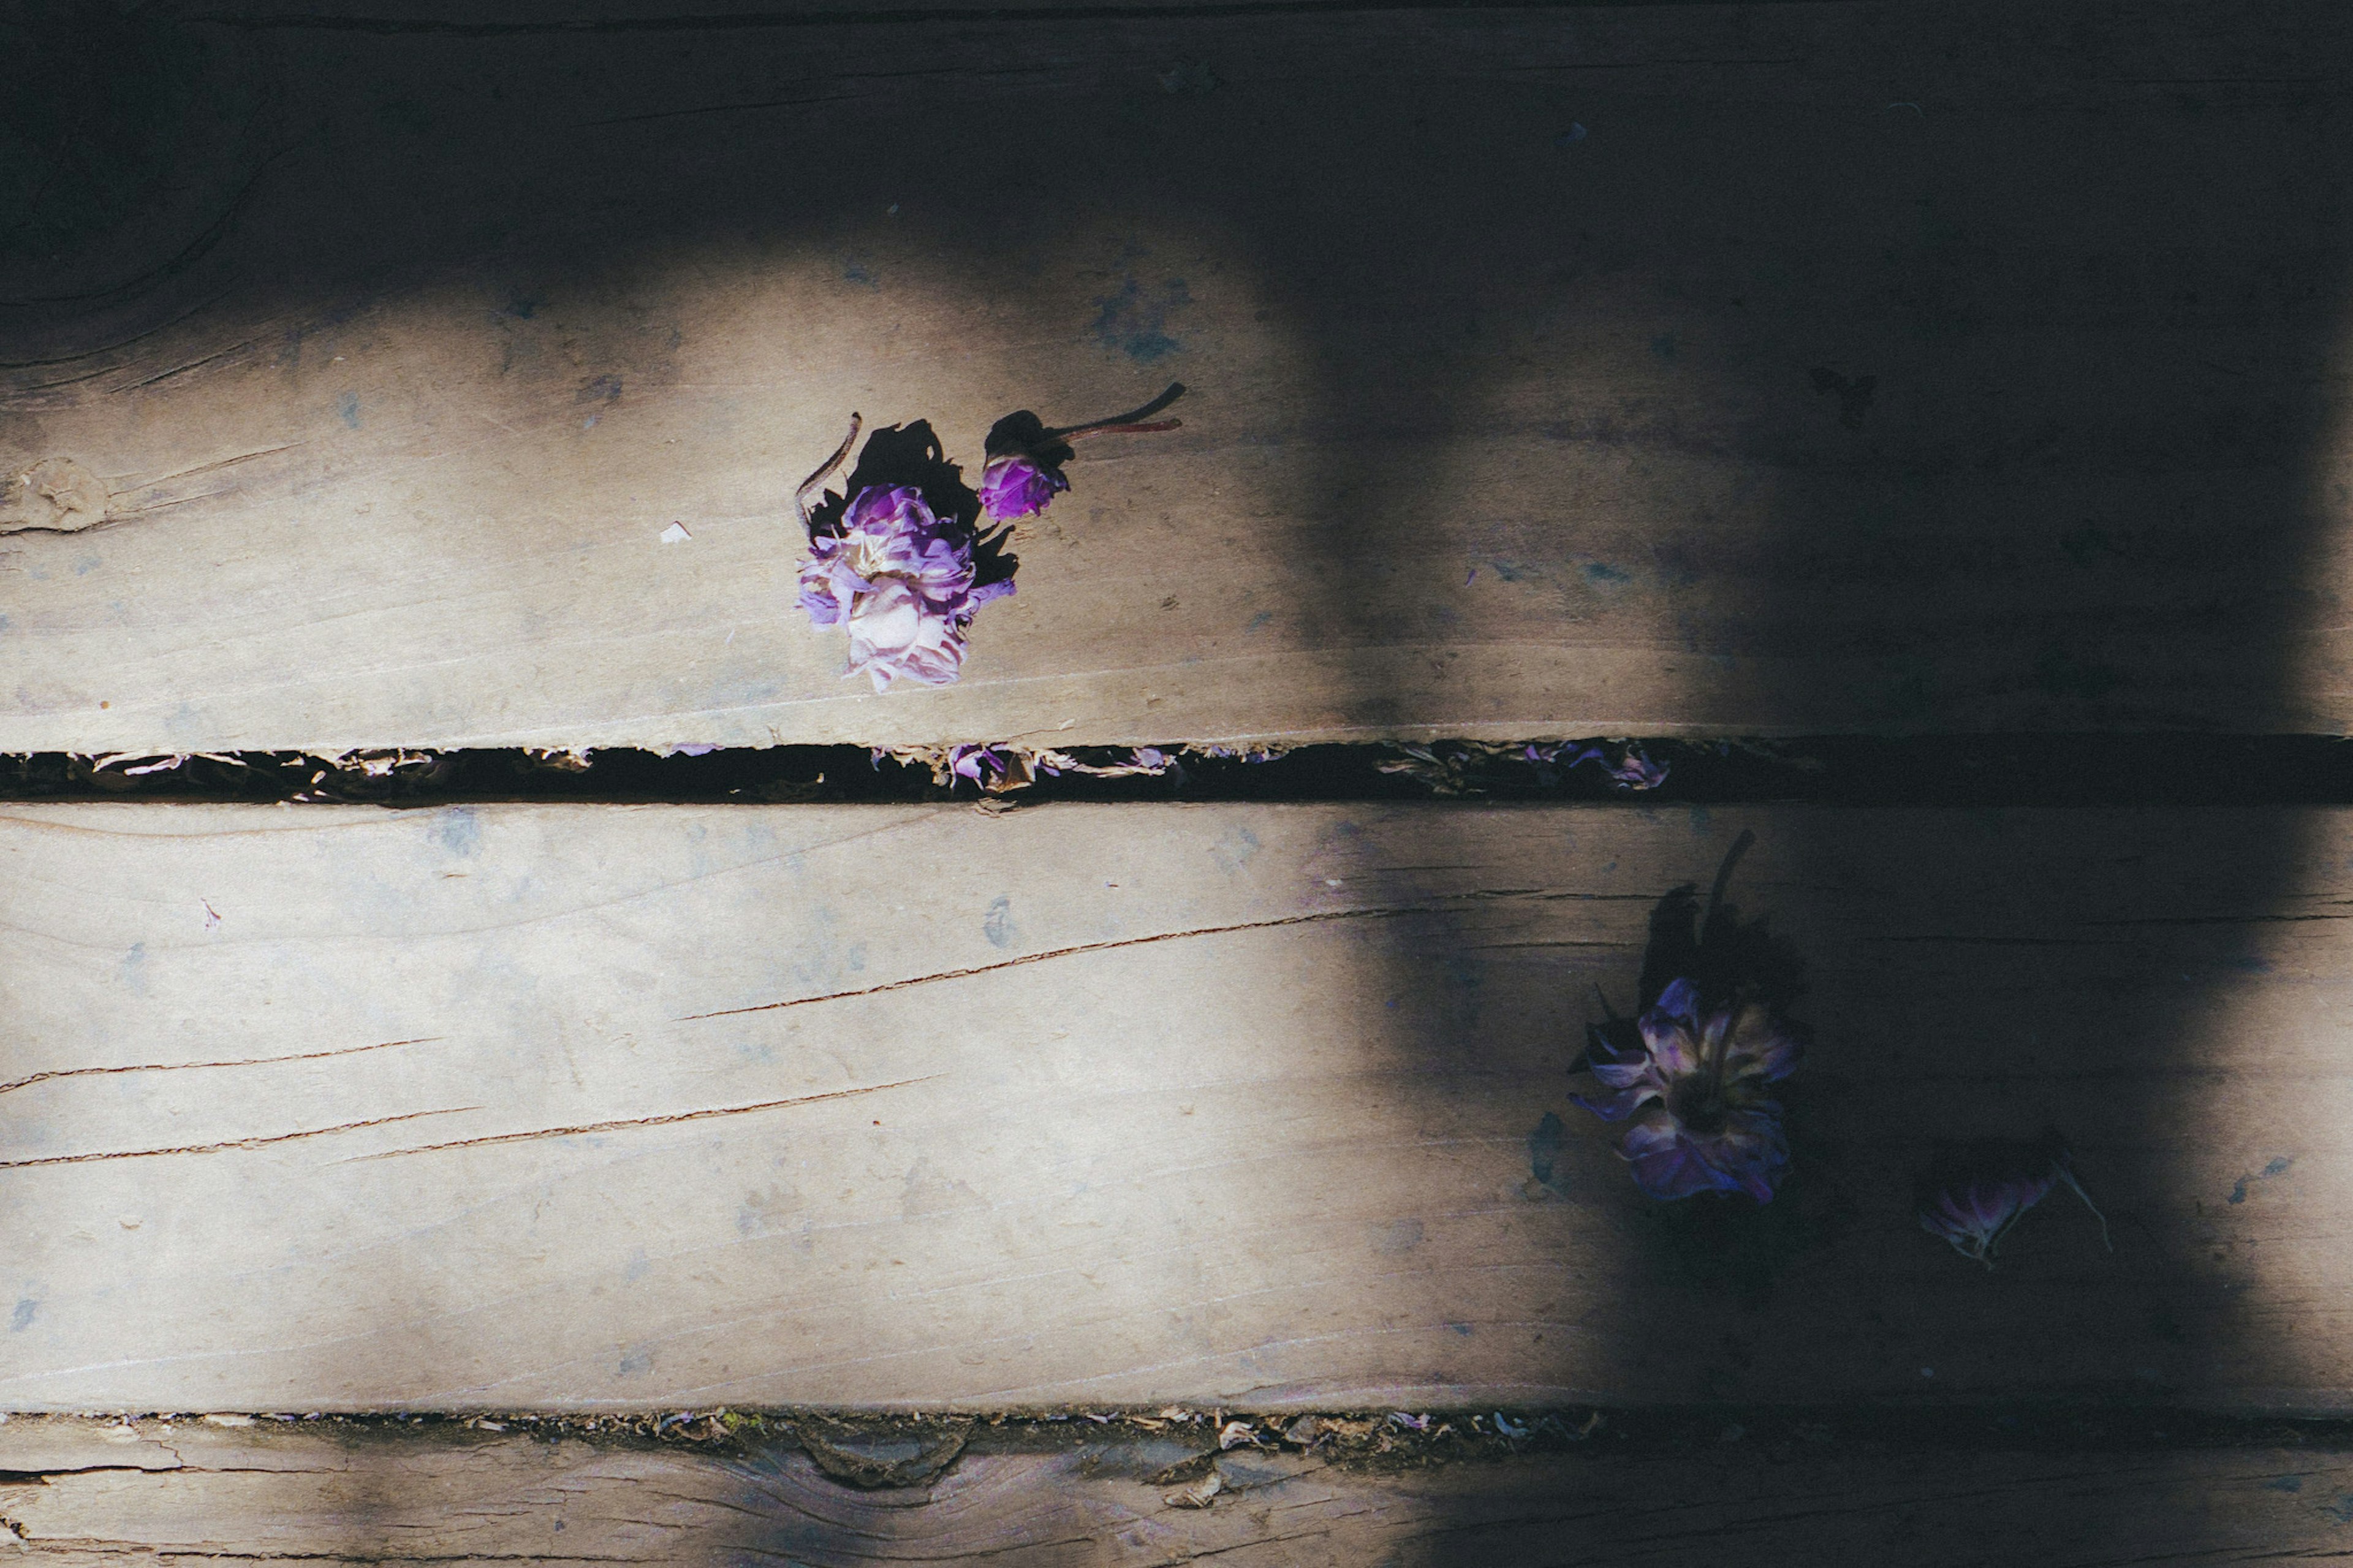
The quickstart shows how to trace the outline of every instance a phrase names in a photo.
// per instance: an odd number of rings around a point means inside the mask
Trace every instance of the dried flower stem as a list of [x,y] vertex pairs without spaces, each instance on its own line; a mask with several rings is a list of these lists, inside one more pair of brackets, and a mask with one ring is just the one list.
[[1108,423],[1086,426],[1076,430],[1058,433],[1060,439],[1071,441],[1100,434],[1127,434],[1157,433],[1181,427],[1183,422],[1179,418],[1155,422],[1122,424]]
[[1739,861],[1757,840],[1753,830],[1744,829],[1728,850],[1713,885],[1703,931],[1711,926],[1723,905],[1729,883]]
[[2093,1201],[2073,1173],[2063,1161],[2054,1169],[2059,1180],[2073,1191],[2099,1221],[2102,1228],[2104,1247],[2113,1254],[2114,1249],[2108,1225],[2104,1214]]
[[[1066,440],[1088,434],[1111,431],[1117,427],[1136,426],[1172,404],[1186,392],[1185,385],[1181,382],[1173,384],[1159,395],[1142,406],[1118,416],[1064,427],[1047,429],[1043,434],[1049,437]],[[1148,431],[1176,427],[1181,421],[1171,421],[1165,424],[1145,426]]]
[[822,485],[846,460],[862,427],[861,416],[854,411],[850,416],[848,433],[832,455],[800,484],[794,492],[795,510],[806,535],[810,531],[812,525],[807,504],[807,497],[811,490]]

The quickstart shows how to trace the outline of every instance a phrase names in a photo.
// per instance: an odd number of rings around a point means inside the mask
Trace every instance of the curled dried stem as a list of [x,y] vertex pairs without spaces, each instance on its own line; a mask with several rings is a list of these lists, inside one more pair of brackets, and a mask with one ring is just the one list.
[[797,516],[806,534],[811,530],[811,521],[807,504],[807,497],[811,490],[821,486],[845,461],[862,427],[861,416],[854,411],[850,416],[848,433],[830,457],[797,487],[793,498]]

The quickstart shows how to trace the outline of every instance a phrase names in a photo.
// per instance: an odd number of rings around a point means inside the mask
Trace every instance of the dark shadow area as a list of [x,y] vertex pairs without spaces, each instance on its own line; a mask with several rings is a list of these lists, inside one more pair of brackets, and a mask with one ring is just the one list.
[[[1317,591],[1288,606],[1320,643],[1358,654],[1368,687],[1400,648],[1477,639],[1439,592],[1467,563],[1428,552],[1429,518],[1481,519],[1483,557],[1470,565],[1555,597],[1560,647],[1624,641],[1629,626],[1688,680],[1691,732],[1715,729],[1719,693],[1797,717],[1775,742],[1647,742],[1669,779],[1644,804],[1832,806],[2147,806],[2147,848],[2160,860],[2185,841],[2158,810],[2353,801],[2353,755],[2324,730],[2320,641],[2338,616],[2324,530],[2342,519],[2326,422],[2336,409],[2353,241],[2353,22],[2331,4],[797,13],[788,25],[548,27],[100,8],[6,23],[97,82],[108,58],[129,89],[11,114],[15,144],[42,150],[1,245],[0,363],[21,373],[0,437],[37,431],[43,396],[128,362],[174,322],[348,320],[366,300],[456,275],[528,320],[584,269],[613,273],[723,248],[756,261],[875,233],[884,199],[922,215],[908,244],[1020,302],[1039,288],[1035,237],[1103,215],[1149,215],[1254,273],[1313,384],[1292,403],[1219,384],[1176,261],[1107,248],[1073,350],[1124,358],[1140,385],[1181,373],[1190,387],[1182,437],[1302,455],[1269,488],[1297,520]],[[2010,935],[1966,910],[1939,994],[1991,997],[1935,1095],[1892,1085],[1875,1064],[1910,1060],[1906,1020],[1867,1007],[1814,1018],[1822,1034],[1790,1089],[1791,1184],[1771,1207],[1661,1211],[1655,1247],[1630,1235],[1625,1300],[1559,1381],[1597,1363],[1705,1408],[1612,1414],[1612,1440],[1814,1442],[1800,1427],[2094,1448],[2253,1430],[2179,1406],[2253,1397],[2223,1370],[2248,1337],[2277,1331],[2198,1258],[2156,1239],[2200,1121],[2189,1087],[2228,1009],[2221,958],[2182,982],[2153,944],[2110,963],[2102,1040],[2010,1049],[2038,1027]],[[1872,1310],[1894,1339],[1926,1321],[1984,1381],[1878,1389],[1873,1409],[1759,1415],[1814,1369],[1842,1365],[1789,1325],[1807,1313],[1851,1216],[1911,1204],[1908,1174],[1943,1141],[2031,1137],[2055,1121],[2116,1227],[2115,1258],[2010,1289],[1906,1262]],[[197,760],[133,781],[58,755],[0,763],[5,798],[767,801],[934,798],[931,771],[850,748],[659,758],[608,752],[566,768],[520,752],[448,752],[368,777],[288,754]],[[1832,809],[1793,815],[1773,887],[1742,885],[1742,907],[1799,942],[1873,879],[1999,889],[1980,907],[2131,921],[2274,920],[2306,856],[2295,818],[2251,815],[2086,910],[2080,865],[1987,833],[1915,836],[1915,865],[1859,863],[1851,823]],[[1394,750],[1311,748],[1273,762],[1187,759],[1180,775],[1050,779],[1029,798],[1419,800]],[[1447,793],[1501,800],[1628,798],[1597,771],[1427,749]],[[2115,1354],[2065,1386],[2019,1386],[2000,1349],[2105,1329]],[[1540,1185],[1562,1148],[1599,1135],[1530,1102]],[[1457,1061],[1408,1063],[1442,1103],[1483,1044],[1466,1028]],[[1450,866],[1469,852],[1447,812],[1430,813],[1419,858]],[[1376,734],[1403,710],[1373,689],[1343,717]],[[1561,1070],[1573,1065],[1584,997],[1560,997]],[[1212,437],[1206,415],[1237,402],[1271,423]],[[1430,972],[1402,937],[1388,956],[1402,986]],[[1694,879],[1721,852],[1694,832]]]

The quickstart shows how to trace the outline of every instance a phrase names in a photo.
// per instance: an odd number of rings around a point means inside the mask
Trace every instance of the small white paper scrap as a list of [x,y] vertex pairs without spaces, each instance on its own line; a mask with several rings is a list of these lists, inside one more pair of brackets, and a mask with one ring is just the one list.
[[690,541],[692,536],[681,523],[673,521],[659,536],[659,542],[667,544]]

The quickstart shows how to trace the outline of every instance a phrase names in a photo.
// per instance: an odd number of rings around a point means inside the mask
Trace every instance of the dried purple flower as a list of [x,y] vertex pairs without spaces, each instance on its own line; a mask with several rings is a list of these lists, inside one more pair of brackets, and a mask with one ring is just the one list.
[[1040,464],[1027,454],[1016,453],[988,459],[980,489],[984,507],[993,516],[1006,521],[1041,513],[1055,495],[1069,489],[1069,482],[1060,468]]
[[935,516],[918,489],[904,486],[872,486],[858,491],[842,514],[840,534],[811,538],[810,557],[801,569],[799,603],[818,626],[847,624],[851,640],[848,673],[867,670],[878,693],[902,678],[931,686],[955,681],[965,651],[965,632],[977,605],[1014,591],[1011,578],[976,587],[972,530]]
[[1958,1153],[1948,1152],[1939,1160],[1939,1168],[1919,1184],[1918,1216],[1923,1228],[1945,1240],[1961,1254],[1991,1268],[1998,1247],[2022,1215],[2062,1184],[2073,1191],[2100,1221],[2104,1243],[2113,1251],[2105,1217],[2075,1177],[2064,1142],[2052,1134],[2033,1144],[1982,1143]]
[[1143,423],[1182,395],[1186,388],[1179,382],[1140,408],[1109,418],[1070,426],[1047,427],[1034,412],[1023,409],[997,421],[984,444],[987,459],[980,494],[989,514],[1002,521],[1041,514],[1054,497],[1071,488],[1062,469],[1074,455],[1071,441],[1098,434],[1150,433],[1179,427],[1180,420]]
[[978,605],[1013,592],[1018,559],[1002,553],[1003,533],[985,536],[978,531],[979,501],[942,453],[927,424],[880,430],[870,440],[841,496],[830,496],[812,513],[806,498],[846,458],[861,426],[853,414],[849,435],[831,458],[796,490],[795,504],[808,536],[810,555],[801,567],[799,603],[818,626],[847,626],[850,647],[846,674],[865,670],[879,693],[901,679],[942,686],[956,679],[965,651],[965,633]]
[[1703,1013],[1697,985],[1679,977],[1637,1021],[1641,1048],[1618,1048],[1595,1031],[1588,1060],[1592,1076],[1615,1093],[1599,1101],[1573,1095],[1576,1103],[1613,1123],[1643,1113],[1619,1143],[1638,1185],[1652,1197],[1672,1201],[1704,1192],[1744,1192],[1759,1204],[1768,1202],[1788,1157],[1779,1104],[1767,1096],[1767,1087],[1792,1072],[1803,1048],[1799,1032],[1760,1002],[1736,1000]]

